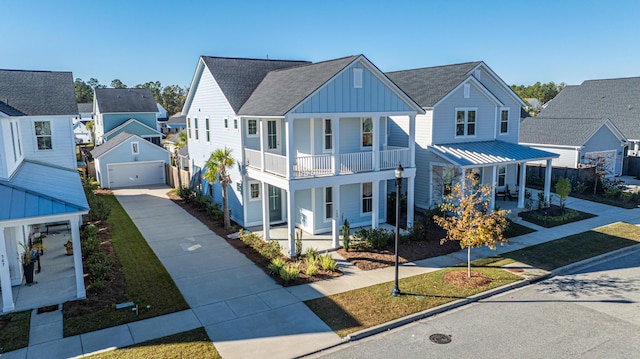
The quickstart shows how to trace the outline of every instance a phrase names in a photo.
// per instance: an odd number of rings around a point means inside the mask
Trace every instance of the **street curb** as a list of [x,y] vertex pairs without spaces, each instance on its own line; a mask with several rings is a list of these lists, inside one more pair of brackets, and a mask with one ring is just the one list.
[[583,267],[587,267],[598,263],[599,262],[612,259],[626,255],[634,252],[640,250],[640,244],[636,244],[625,247],[609,252],[593,257],[558,268],[550,271],[550,276],[560,275],[577,269]]

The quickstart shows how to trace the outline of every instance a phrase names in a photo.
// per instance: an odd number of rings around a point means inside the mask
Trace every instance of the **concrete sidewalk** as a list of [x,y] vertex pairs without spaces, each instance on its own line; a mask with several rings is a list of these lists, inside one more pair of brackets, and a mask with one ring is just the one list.
[[[287,288],[282,287],[229,244],[167,198],[168,187],[144,189],[123,189],[115,191],[116,196],[168,271],[192,309],[63,339],[58,336],[49,338],[34,333],[28,348],[2,354],[2,358],[72,357],[146,341],[203,326],[223,358],[267,357],[274,358],[288,358],[300,356],[345,342],[304,305],[302,301],[394,280],[394,268],[390,267],[372,271],[361,271],[334,253],[344,276],[335,279]],[[599,215],[594,218],[549,229],[535,226],[538,231],[512,239],[510,244],[493,251],[484,248],[472,250],[473,259],[485,257],[556,239],[604,225],[621,221],[640,224],[640,209],[628,210],[571,198],[566,206]],[[436,270],[466,261],[466,253],[457,252],[444,256],[427,259],[404,265],[400,268],[400,277],[407,277]],[[547,274],[535,272],[536,276]]]

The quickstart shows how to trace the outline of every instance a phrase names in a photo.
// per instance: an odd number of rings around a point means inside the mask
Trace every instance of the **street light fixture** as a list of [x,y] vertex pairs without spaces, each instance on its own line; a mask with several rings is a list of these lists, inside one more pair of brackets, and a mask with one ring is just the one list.
[[395,243],[395,284],[393,289],[391,295],[395,297],[399,296],[401,293],[398,284],[399,258],[398,253],[399,231],[399,223],[400,201],[400,190],[402,182],[403,174],[404,170],[400,163],[399,163],[397,168],[395,169],[396,187],[396,220]]

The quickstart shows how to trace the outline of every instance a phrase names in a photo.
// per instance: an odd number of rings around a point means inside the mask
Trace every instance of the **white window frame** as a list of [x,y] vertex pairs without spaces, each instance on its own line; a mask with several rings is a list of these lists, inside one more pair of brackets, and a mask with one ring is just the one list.
[[[361,216],[367,215],[373,213],[373,182],[363,182],[360,186],[360,199],[361,197],[360,206],[360,210]],[[371,186],[371,193],[369,197],[365,197],[365,193],[364,188],[367,184]],[[365,201],[370,201],[370,210],[366,212],[364,210],[365,205]]]
[[[459,108],[455,108],[454,119],[454,138],[472,138],[477,136],[478,113],[477,108],[466,108],[463,107]],[[458,130],[457,132],[458,124],[458,112],[464,112],[463,133],[462,135],[458,135]],[[474,135],[468,135],[469,129],[469,112],[474,111],[474,123],[473,121],[474,129]]]
[[234,118],[233,122],[234,130],[238,130],[238,119],[236,118]]
[[228,129],[228,117],[224,117],[223,122],[225,130],[226,129]]
[[470,98],[470,85],[469,83],[465,83],[463,87],[463,96],[465,99]]
[[[500,165],[498,166],[497,167],[497,181],[496,186],[498,187],[502,187],[506,185],[507,166],[505,165]],[[500,184],[500,183],[502,177],[502,184]]]
[[[362,117],[360,123],[360,146],[361,150],[364,150],[373,149],[373,136],[375,136],[374,129],[374,117]],[[364,132],[364,124],[366,119],[370,119],[371,121],[371,131],[369,132]],[[366,134],[370,134],[371,138],[371,145],[364,145],[364,135]]]
[[[260,182],[254,181],[249,181],[248,184],[249,194],[248,192],[249,197],[249,201],[257,201],[261,200],[262,197],[261,188]],[[257,197],[253,197],[253,192],[254,194],[253,187],[256,186],[257,188]]]
[[357,89],[362,88],[363,86],[363,69],[361,68],[353,68],[353,87]]
[[[502,135],[508,135],[509,133],[509,122],[510,108],[501,108],[499,114],[500,118],[499,119],[499,134]],[[503,132],[502,127],[503,123],[506,123],[506,130],[507,131]],[[507,114],[506,122],[502,117],[502,116],[505,111]]]
[[206,139],[207,142],[211,142],[210,131],[210,120],[207,116],[205,119],[205,123]]
[[199,132],[198,119],[196,116],[194,119],[194,126],[195,140],[198,141],[199,141]]
[[189,117],[187,117],[187,128],[188,138],[190,139],[192,138],[191,125],[191,118]]
[[[33,121],[33,126],[35,138],[35,146],[38,151],[48,151],[53,150],[53,129],[51,123],[51,121],[47,120],[44,120],[40,121]],[[40,134],[39,136],[37,133],[35,127],[37,123],[46,123],[44,122],[49,123],[49,132],[51,132],[47,135]],[[38,141],[39,138],[45,138],[48,137],[50,141],[50,147],[48,148],[40,148]]]
[[135,141],[131,142],[131,149],[132,155],[136,155],[140,154],[139,143],[138,141]]
[[[259,137],[259,127],[258,120],[256,119],[247,119],[247,137]],[[250,123],[253,121],[255,124],[255,133],[252,134],[251,131],[251,127]]]
[[[323,152],[326,153],[333,153],[333,147],[334,149],[333,142],[333,127],[332,129],[333,123],[333,119],[329,118],[324,118],[322,121],[323,127],[322,134],[322,144]],[[327,145],[327,141],[328,137],[330,140],[330,144],[331,144],[330,148],[327,148],[326,143]]]
[[16,139],[14,131],[14,122],[10,122],[11,137],[12,141],[13,153],[14,163],[18,161],[18,159],[16,147]]
[[[334,204],[334,200],[333,202],[334,195],[333,193],[334,187],[328,186],[330,187],[324,187],[323,190],[323,207],[324,217],[323,217],[325,222],[331,221],[333,218]],[[328,200],[327,195],[327,190],[331,190],[331,196],[330,200]],[[327,210],[327,209],[330,205],[330,209],[329,214]]]

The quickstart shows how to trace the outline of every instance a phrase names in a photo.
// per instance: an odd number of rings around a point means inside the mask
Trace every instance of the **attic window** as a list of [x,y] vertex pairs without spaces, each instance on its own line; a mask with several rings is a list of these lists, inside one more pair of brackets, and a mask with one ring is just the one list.
[[131,142],[131,146],[132,154],[135,155],[139,154],[139,143],[137,142]]
[[470,84],[466,83],[468,84],[464,84],[464,98],[470,98]]
[[353,84],[354,88],[362,88],[363,86],[363,69],[361,68],[354,68],[353,71],[353,79],[354,83]]
[[475,70],[474,75],[477,78],[475,79],[481,80],[481,70],[479,69],[477,70]]

